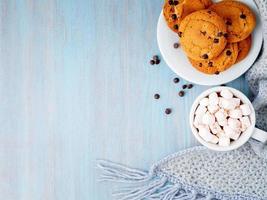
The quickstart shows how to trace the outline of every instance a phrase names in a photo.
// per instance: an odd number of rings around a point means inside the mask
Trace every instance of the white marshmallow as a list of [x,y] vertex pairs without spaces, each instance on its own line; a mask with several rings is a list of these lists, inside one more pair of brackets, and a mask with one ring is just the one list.
[[222,129],[218,123],[219,122],[215,122],[215,123],[209,126],[211,131],[213,134],[217,134],[222,131]]
[[251,110],[248,104],[242,104],[240,107],[241,110],[243,115],[250,115],[251,114]]
[[223,128],[225,132],[225,135],[228,136],[228,137],[233,139],[236,140],[239,136],[241,132],[240,128],[238,131],[238,129],[236,130],[232,129],[229,125],[225,126]]
[[220,99],[221,103],[221,107],[226,110],[231,110],[235,108],[235,106],[233,102],[232,103],[231,99],[227,99],[224,98]]
[[203,115],[202,119],[202,123],[208,125],[214,124],[215,123],[215,119],[214,115],[210,114],[212,113],[207,112]]
[[229,112],[229,116],[232,118],[237,119],[242,117],[242,113],[241,109],[237,108],[233,110],[230,110]]
[[194,121],[193,124],[196,128],[199,128],[199,126],[203,125],[202,120],[203,114],[201,115],[195,115]]
[[222,146],[229,146],[230,144],[230,138],[224,135],[225,136],[219,137],[219,145]]
[[219,98],[216,92],[212,92],[214,93],[209,94],[208,98],[209,96],[209,105],[217,105],[219,102]]
[[242,132],[247,131],[245,130],[251,126],[251,124],[250,120],[248,116],[244,116],[246,117],[243,117],[240,119],[241,123],[241,131],[244,131]]
[[227,124],[227,119],[226,118],[220,121],[218,121],[218,124],[221,126],[226,126]]
[[195,113],[197,115],[202,115],[206,113],[207,109],[206,107],[199,105],[196,110]]
[[216,144],[219,142],[219,138],[217,136],[213,135],[212,139],[210,141],[211,143]]
[[241,128],[241,123],[238,119],[230,118],[229,117],[228,122],[229,127],[233,129],[234,130],[240,130]]
[[213,114],[219,110],[219,106],[217,105],[210,105],[207,107],[209,112],[212,114]]
[[201,99],[199,103],[201,106],[208,106],[209,104],[209,99],[205,97],[206,98]]
[[220,137],[225,136],[225,132],[223,130],[219,132],[215,135],[218,137]]
[[232,98],[232,101],[235,106],[236,107],[240,106],[241,100],[238,98]]
[[222,109],[221,109],[215,113],[215,118],[216,116],[217,121],[221,121],[225,119],[226,119],[227,115],[227,112]]
[[226,99],[230,99],[233,98],[233,93],[228,89],[223,89],[220,93],[220,95]]
[[212,140],[214,135],[211,134],[209,130],[209,129],[204,126],[200,126],[202,127],[199,127],[199,132],[198,132],[201,137],[206,141],[208,142]]

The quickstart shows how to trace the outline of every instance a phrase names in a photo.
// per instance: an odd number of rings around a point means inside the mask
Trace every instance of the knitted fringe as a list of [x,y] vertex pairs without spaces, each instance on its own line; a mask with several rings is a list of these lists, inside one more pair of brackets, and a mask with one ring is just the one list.
[[153,166],[149,172],[145,172],[140,170],[129,168],[125,166],[108,161],[103,160],[99,160],[97,166],[103,171],[99,179],[101,181],[110,181],[130,184],[127,189],[126,187],[118,191],[113,193],[113,196],[120,200],[140,200],[144,199],[153,200],[208,200],[212,199],[212,197],[208,195],[206,196],[200,195],[195,191],[190,191],[183,188],[181,184],[174,184],[168,181],[168,177],[158,177],[154,172],[154,168]]

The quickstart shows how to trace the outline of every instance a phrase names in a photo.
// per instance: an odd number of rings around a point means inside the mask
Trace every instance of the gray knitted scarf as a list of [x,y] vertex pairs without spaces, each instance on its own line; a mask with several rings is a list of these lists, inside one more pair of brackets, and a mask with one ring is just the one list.
[[[188,200],[199,199],[214,200],[218,199],[259,200],[267,200],[267,144],[263,144],[251,139],[248,143],[244,145],[239,149],[227,152],[219,152],[211,151],[203,147],[195,147],[170,155],[151,166],[150,171],[144,171],[127,167],[122,165],[102,160],[98,160],[98,167],[103,171],[99,180],[108,181],[120,182],[127,186],[113,194],[117,199],[126,200],[140,200],[145,199],[156,200]],[[263,34],[264,40],[262,50],[257,60],[251,68],[246,74],[246,79],[250,88],[254,95],[253,104],[255,108],[257,121],[256,126],[259,128],[267,131],[267,28],[267,0],[255,0],[261,14],[261,18],[263,23]]]

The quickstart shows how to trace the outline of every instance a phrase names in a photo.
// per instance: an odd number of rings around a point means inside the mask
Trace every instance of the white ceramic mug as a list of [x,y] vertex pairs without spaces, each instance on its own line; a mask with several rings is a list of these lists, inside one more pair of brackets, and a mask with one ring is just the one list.
[[[239,148],[241,146],[246,143],[249,139],[251,137],[259,141],[264,143],[267,142],[267,132],[266,132],[255,127],[256,118],[255,117],[255,111],[249,99],[241,92],[233,88],[229,87],[214,87],[205,91],[198,96],[192,105],[189,117],[190,117],[190,126],[193,133],[196,139],[203,145],[209,148],[210,149],[218,151],[227,151]],[[209,95],[210,93],[215,92],[219,92],[223,89],[227,89],[226,88],[230,90],[234,95],[235,97],[239,98],[242,102],[247,104],[249,105],[252,112],[251,113],[249,117],[251,122],[251,126],[245,131],[242,133],[238,139],[230,143],[230,145],[225,147],[224,146],[220,146],[217,144],[213,144],[208,142],[201,138],[193,124],[195,112],[197,107],[198,107],[200,100]]]

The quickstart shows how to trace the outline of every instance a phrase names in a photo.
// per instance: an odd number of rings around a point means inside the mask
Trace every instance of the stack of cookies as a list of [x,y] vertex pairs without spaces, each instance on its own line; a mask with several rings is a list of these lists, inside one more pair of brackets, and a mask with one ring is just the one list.
[[213,3],[209,0],[165,0],[163,12],[166,22],[171,29],[178,34],[182,48],[186,54],[193,67],[202,72],[208,74],[217,74],[229,68],[234,64],[240,61],[246,57],[250,49],[251,43],[251,34],[256,24],[256,20],[254,15],[250,8],[243,3],[238,1],[228,0],[221,1],[218,3]]

